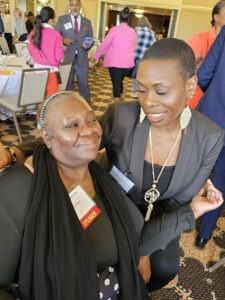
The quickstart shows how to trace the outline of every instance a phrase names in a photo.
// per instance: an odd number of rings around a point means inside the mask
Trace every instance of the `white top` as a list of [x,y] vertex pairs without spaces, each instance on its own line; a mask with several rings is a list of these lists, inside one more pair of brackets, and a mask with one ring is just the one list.
[[8,14],[1,14],[2,20],[3,21],[4,29],[5,33],[12,33],[12,25],[11,16]]

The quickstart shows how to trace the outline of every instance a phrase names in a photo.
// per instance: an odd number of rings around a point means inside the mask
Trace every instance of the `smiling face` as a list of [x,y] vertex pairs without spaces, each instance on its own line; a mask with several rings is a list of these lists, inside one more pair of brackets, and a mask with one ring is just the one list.
[[70,3],[70,9],[71,13],[75,16],[78,16],[80,14],[81,4],[80,0],[71,0]]
[[57,161],[59,163],[65,166],[74,167],[84,164],[88,164],[91,160],[95,159],[98,152],[102,134],[102,130],[93,111],[87,103],[77,99],[70,95],[67,95],[51,104],[46,111],[46,124],[45,129],[42,130],[42,135],[45,143]]
[[153,126],[164,127],[177,126],[179,123],[179,117],[185,106],[187,100],[190,96],[190,93],[194,92],[196,85],[196,76],[192,76],[190,79],[186,79],[181,75],[179,65],[175,59],[155,59],[142,60],[139,66],[137,75],[138,93],[138,99],[147,117]]

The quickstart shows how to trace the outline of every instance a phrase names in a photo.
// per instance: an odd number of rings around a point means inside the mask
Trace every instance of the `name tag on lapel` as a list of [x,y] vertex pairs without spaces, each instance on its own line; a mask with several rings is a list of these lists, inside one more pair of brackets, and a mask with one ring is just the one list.
[[118,183],[123,189],[127,194],[135,184],[128,178],[115,166],[113,166],[110,172],[110,174]]
[[67,30],[73,28],[72,23],[70,22],[66,23],[64,25],[65,30]]

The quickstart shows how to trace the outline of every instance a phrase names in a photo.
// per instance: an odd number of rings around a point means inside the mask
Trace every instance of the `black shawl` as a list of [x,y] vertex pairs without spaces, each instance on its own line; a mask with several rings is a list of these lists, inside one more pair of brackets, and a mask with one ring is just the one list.
[[[22,300],[74,300],[99,300],[96,260],[86,235],[75,212],[66,189],[61,181],[55,161],[45,145],[41,145],[36,148],[34,155],[34,174],[32,180],[28,202],[19,272],[19,288]],[[130,300],[149,299],[137,270],[138,252],[138,240],[130,217],[127,211],[123,197],[115,181],[95,162],[90,162],[89,167],[94,183],[97,195],[104,204],[111,220],[117,243],[119,260],[117,271],[120,285],[120,300]]]

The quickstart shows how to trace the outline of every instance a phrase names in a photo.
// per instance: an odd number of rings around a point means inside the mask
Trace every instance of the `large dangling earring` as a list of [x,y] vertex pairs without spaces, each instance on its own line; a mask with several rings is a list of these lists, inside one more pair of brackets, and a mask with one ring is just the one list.
[[186,106],[182,112],[180,116],[180,123],[181,129],[182,129],[186,128],[190,121],[192,115],[191,108],[190,110],[189,106]]
[[140,109],[139,119],[139,123],[138,126],[140,127],[142,124],[146,116],[146,115],[142,107]]

